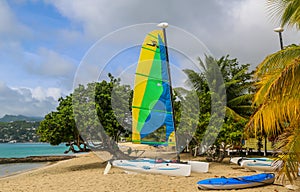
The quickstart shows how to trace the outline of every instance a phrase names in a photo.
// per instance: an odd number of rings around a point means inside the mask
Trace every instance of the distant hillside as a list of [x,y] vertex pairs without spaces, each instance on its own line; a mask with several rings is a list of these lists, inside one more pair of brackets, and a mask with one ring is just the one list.
[[0,122],[7,122],[22,121],[29,121],[38,122],[44,119],[42,118],[44,117],[30,117],[22,115],[5,115],[4,117],[0,118]]

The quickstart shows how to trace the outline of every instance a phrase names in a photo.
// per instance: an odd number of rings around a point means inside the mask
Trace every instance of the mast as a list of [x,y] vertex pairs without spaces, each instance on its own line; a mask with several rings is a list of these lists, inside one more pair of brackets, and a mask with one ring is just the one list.
[[164,44],[166,52],[166,61],[168,72],[169,84],[171,100],[172,114],[173,112],[172,118],[173,116],[173,123],[175,135],[175,146],[177,157],[177,162],[180,162],[180,156],[177,144],[176,132],[175,121],[175,116],[173,104],[173,99],[172,84],[170,70],[169,60],[168,51],[167,43],[166,32],[166,28],[168,27],[168,23],[164,22],[160,23],[157,26],[162,28],[164,37]]

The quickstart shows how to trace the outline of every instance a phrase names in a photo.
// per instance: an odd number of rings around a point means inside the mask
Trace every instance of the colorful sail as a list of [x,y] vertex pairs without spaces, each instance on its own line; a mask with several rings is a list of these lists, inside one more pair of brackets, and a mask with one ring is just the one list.
[[165,43],[163,31],[159,30],[156,30],[149,33],[146,37],[142,45],[138,65],[136,70],[134,90],[132,106],[133,127],[132,128],[132,139],[133,143],[140,143],[158,145],[164,145],[175,146],[175,130],[174,126],[172,105],[171,96],[170,82]]

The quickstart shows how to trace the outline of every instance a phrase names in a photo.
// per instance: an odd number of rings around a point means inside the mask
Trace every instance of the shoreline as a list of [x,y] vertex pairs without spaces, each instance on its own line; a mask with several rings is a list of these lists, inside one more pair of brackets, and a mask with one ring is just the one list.
[[[107,175],[103,175],[103,172],[107,164],[92,152],[91,153],[79,155],[75,158],[60,161],[48,164],[40,168],[28,171],[8,177],[0,178],[0,186],[1,192],[24,191],[22,192],[37,191],[43,192],[70,191],[99,191],[103,192],[118,191],[128,192],[137,191],[146,192],[165,191],[182,192],[189,191],[194,192],[205,191],[207,190],[198,190],[197,185],[197,181],[204,179],[223,176],[228,177],[233,177],[256,174],[255,172],[251,172],[244,169],[236,169],[237,165],[230,164],[226,161],[222,163],[210,163],[209,172],[201,174],[197,173],[193,173],[188,177],[174,177],[162,175],[140,174],[126,174],[123,170],[113,167]],[[273,185],[269,185],[261,187],[244,189],[238,190],[242,192],[258,192],[256,191],[266,192],[275,191],[286,192],[291,191],[283,186]],[[299,177],[296,182],[297,186],[300,186]],[[274,184],[279,184],[278,182]]]
[[55,164],[65,160],[69,160],[74,158],[77,156],[75,155],[46,155],[44,156],[32,156],[16,158],[0,158],[0,166],[2,170],[0,170],[0,179],[8,177],[10,177],[22,174],[28,172],[44,168]]
[[51,162],[64,160],[71,159],[77,156],[75,155],[43,155],[39,156],[35,156],[19,157],[4,158],[0,158],[0,164],[4,164],[19,163],[27,163],[44,162]]

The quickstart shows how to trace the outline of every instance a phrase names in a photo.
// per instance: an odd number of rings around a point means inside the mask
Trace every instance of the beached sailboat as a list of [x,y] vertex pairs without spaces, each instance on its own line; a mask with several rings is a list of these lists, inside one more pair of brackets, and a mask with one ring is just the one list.
[[245,160],[241,162],[241,166],[250,170],[261,172],[274,172],[278,170],[280,170],[282,162],[283,161],[277,160],[266,161],[258,160]]
[[274,160],[269,158],[263,157],[250,158],[248,157],[234,157],[230,159],[230,162],[238,165],[241,165],[242,161],[247,160],[253,160],[264,161],[271,162]]
[[230,159],[230,162],[236,164],[253,171],[264,172],[274,172],[280,169],[282,161],[278,160],[273,160],[275,159],[260,157],[262,158],[257,158],[239,157],[235,157]]
[[[136,70],[134,90],[132,105],[132,142],[136,144],[145,144],[155,146],[159,146],[161,150],[167,153],[179,156],[179,152],[176,146],[175,123],[172,101],[172,89],[166,37],[166,31],[167,23],[160,23],[158,26],[162,28],[162,30],[154,30],[147,35],[142,45],[138,65]],[[191,172],[192,167],[196,170],[206,172],[208,171],[208,163],[202,162],[179,163],[179,157],[176,162],[170,161],[158,161],[154,159],[145,159],[123,160],[113,160],[112,165],[129,171],[147,173],[162,174],[176,176],[189,176]]]

